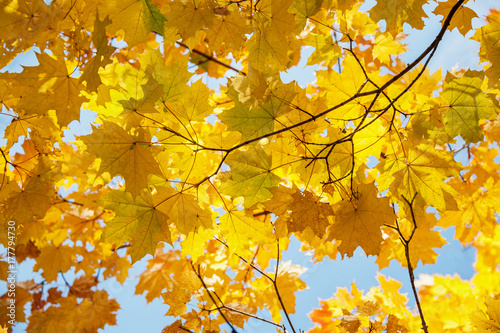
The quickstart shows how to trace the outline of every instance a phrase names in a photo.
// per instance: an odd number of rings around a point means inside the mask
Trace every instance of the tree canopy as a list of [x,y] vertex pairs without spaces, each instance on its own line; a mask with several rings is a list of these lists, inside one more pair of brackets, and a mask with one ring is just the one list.
[[[300,277],[303,267],[281,260],[293,234],[316,260],[350,258],[358,247],[368,256],[375,256],[380,270],[395,260],[408,269],[408,280],[399,282],[379,274],[379,285],[363,293],[353,283],[322,302],[309,315],[316,325],[308,332],[497,332],[500,328],[500,227],[498,221],[500,182],[498,143],[500,139],[500,11],[491,10],[487,17],[479,18],[464,0],[378,0],[371,5],[359,0],[52,0],[0,0],[0,98],[4,123],[9,118],[0,147],[0,205],[3,252],[0,277],[7,282],[11,256],[19,263],[32,258],[38,278],[15,283],[15,298],[7,292],[0,297],[2,326],[11,329],[8,305],[16,303],[15,321],[28,323],[27,332],[93,332],[115,323],[120,306],[100,285],[111,278],[123,283],[132,264],[151,255],[135,291],[150,301],[161,297],[173,319],[163,332],[242,332],[247,321],[265,321],[270,331],[299,333],[289,315],[295,313],[295,293],[308,287]],[[436,250],[446,243],[441,231],[453,227],[456,240],[477,250],[474,278],[433,276],[431,283],[416,288],[414,269],[437,261]],[[480,44],[481,71],[458,67],[445,73],[427,68],[445,34],[454,29]],[[425,50],[410,62],[400,59],[407,49],[404,26],[423,30],[430,11],[441,18],[441,27]],[[316,80],[306,86],[283,82],[282,75],[302,61],[313,67]],[[72,135],[85,109],[95,114],[90,135]],[[30,50],[36,51],[36,62],[14,73],[7,66]],[[402,282],[412,286],[412,301],[398,291]],[[271,320],[258,316],[260,310],[269,311]],[[473,20],[485,22],[479,29],[472,25]]]

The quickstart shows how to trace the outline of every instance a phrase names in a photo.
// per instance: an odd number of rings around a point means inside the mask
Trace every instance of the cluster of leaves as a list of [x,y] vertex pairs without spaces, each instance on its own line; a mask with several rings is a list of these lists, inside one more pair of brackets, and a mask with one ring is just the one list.
[[[4,67],[33,47],[39,64],[24,67],[19,74],[5,71],[0,74],[1,117],[10,119],[0,151],[0,205],[3,245],[7,247],[7,221],[15,221],[18,229],[15,250],[18,263],[32,258],[40,279],[17,283],[17,322],[27,321],[29,332],[95,332],[106,325],[114,325],[119,305],[98,285],[113,277],[123,284],[133,263],[149,255],[153,255],[135,290],[149,301],[161,297],[169,307],[167,314],[177,319],[163,331],[219,332],[225,323],[236,333],[249,320],[261,320],[281,331],[297,331],[289,317],[295,310],[295,293],[307,287],[300,278],[303,268],[280,260],[293,234],[318,260],[350,257],[359,246],[367,255],[374,255],[381,270],[394,260],[407,267],[418,309],[410,309],[397,281],[379,276],[380,285],[363,294],[353,285],[350,291],[342,289],[310,314],[317,326],[310,332],[415,332],[419,330],[462,332],[476,328],[483,332],[499,330],[499,292],[500,228],[494,216],[500,206],[500,177],[498,166],[500,76],[500,12],[491,11],[486,25],[469,34],[475,13],[461,0],[438,2],[433,13],[442,16],[442,28],[425,51],[408,65],[398,56],[405,51],[403,23],[422,30],[427,15],[421,6],[434,0],[379,0],[368,12],[360,10],[361,0],[117,0],[104,1],[82,0],[0,0],[0,65]],[[478,251],[473,280],[433,276],[417,293],[413,271],[419,265],[435,263],[437,249],[446,243],[439,230],[454,226],[456,239]],[[479,42],[484,71],[461,70],[431,74],[427,67],[447,30],[455,29]],[[298,64],[305,46],[314,49],[306,64],[317,65],[316,81],[305,88],[282,81],[280,74]],[[81,110],[91,110],[97,115],[90,134],[70,139],[66,130],[77,125]],[[6,322],[7,293],[0,298],[3,326]],[[454,157],[461,151],[467,151],[467,161],[457,162]],[[271,314],[271,321],[256,315],[263,308]],[[8,268],[5,255],[0,263],[2,275]],[[76,273],[74,281],[66,280],[66,272]],[[30,303],[29,317],[22,311]],[[427,213],[432,206],[440,215]]]

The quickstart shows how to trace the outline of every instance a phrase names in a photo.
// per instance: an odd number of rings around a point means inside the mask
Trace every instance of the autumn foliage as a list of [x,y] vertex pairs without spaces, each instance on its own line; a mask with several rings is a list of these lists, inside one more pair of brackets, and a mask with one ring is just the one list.
[[[299,333],[290,316],[295,312],[297,292],[307,287],[300,276],[304,268],[281,260],[293,234],[302,244],[302,250],[313,251],[315,261],[350,258],[357,248],[375,258],[380,270],[395,260],[408,269],[408,280],[398,281],[379,274],[379,284],[364,293],[354,283],[333,295],[317,295],[324,299],[309,315],[317,325],[308,332],[498,332],[500,328],[500,228],[497,215],[500,204],[500,178],[498,158],[500,135],[500,12],[492,10],[486,18],[479,18],[464,0],[378,0],[368,11],[360,0],[107,0],[0,0],[0,94],[2,122],[7,123],[0,149],[0,186],[1,239],[5,250],[13,243],[17,261],[34,260],[35,279],[16,282],[16,322],[26,322],[28,332],[93,332],[115,323],[120,306],[100,285],[111,278],[124,283],[131,265],[148,255],[150,259],[135,290],[149,301],[161,297],[173,319],[163,332],[241,332],[248,321],[264,321],[268,331]],[[431,282],[417,289],[414,270],[437,261],[436,249],[446,244],[441,231],[453,227],[456,240],[478,251],[472,280],[434,275]],[[479,57],[484,70],[457,69],[444,73],[427,69],[445,34],[454,29],[480,43]],[[425,50],[408,64],[399,58],[406,50],[403,24],[422,30],[427,15],[423,7],[426,3],[441,20],[441,28]],[[303,60],[315,71],[316,80],[303,88],[294,82],[284,83],[281,75]],[[96,115],[89,134],[72,136],[85,109]],[[30,50],[36,51],[36,61],[14,73],[7,67]],[[0,297],[2,327],[10,327],[5,311],[10,300],[7,293]],[[7,256],[2,253],[0,277],[6,282]],[[408,297],[398,292],[403,282],[414,290]],[[9,220],[16,222],[16,238],[8,235]],[[472,19],[485,23],[474,31]],[[304,49],[314,50],[305,60]],[[265,310],[271,320],[258,315]]]

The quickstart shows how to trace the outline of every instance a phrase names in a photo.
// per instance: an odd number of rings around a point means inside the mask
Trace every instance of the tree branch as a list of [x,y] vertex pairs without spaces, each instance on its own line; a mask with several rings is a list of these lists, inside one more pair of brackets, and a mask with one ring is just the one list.
[[[192,262],[190,262],[191,265],[193,270],[201,282],[204,288],[208,294],[213,303],[216,305],[218,311],[227,324],[229,325],[231,329],[231,333],[237,333],[236,329],[234,327],[221,310],[221,307],[218,306],[216,301],[209,290],[203,279],[199,270],[200,270],[200,266],[198,264],[198,270],[196,270]],[[224,305],[220,299],[219,300],[221,303],[223,307]],[[217,295],[216,292],[215,295]]]
[[248,73],[239,70],[225,63],[210,55],[204,53],[195,49],[191,49],[186,45],[181,42],[178,41],[175,43],[191,51],[192,52],[204,57],[209,61],[215,62],[216,63],[226,68],[234,71],[242,75],[246,76],[247,74]]
[[403,198],[409,206],[411,213],[413,225],[412,231],[410,237],[407,239],[404,237],[399,227],[399,224],[397,224],[397,230],[400,236],[400,239],[404,247],[410,281],[413,293],[419,313],[422,325],[422,330],[426,333],[428,333],[428,329],[421,306],[417,290],[416,291],[414,272],[410,257],[410,251],[409,246],[410,242],[413,237],[417,227],[416,221],[413,208],[414,201],[418,193],[415,194],[411,201],[403,196]]
[[273,285],[282,309],[285,314],[286,317],[292,331],[292,332],[296,333],[295,329],[287,311],[279,291],[277,283],[278,273],[279,273],[280,253],[279,240],[276,241],[277,247],[277,259],[274,279],[272,279]]

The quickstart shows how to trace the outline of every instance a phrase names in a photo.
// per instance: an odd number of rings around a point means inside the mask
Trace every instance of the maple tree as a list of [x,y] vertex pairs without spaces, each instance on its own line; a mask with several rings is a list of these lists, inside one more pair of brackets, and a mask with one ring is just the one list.
[[[218,332],[226,327],[238,333],[249,320],[260,320],[279,332],[298,332],[289,315],[295,313],[295,293],[307,287],[300,277],[304,269],[281,259],[293,234],[317,260],[350,258],[357,248],[374,257],[381,270],[394,260],[408,269],[409,280],[399,282],[379,274],[380,285],[362,293],[354,283],[323,302],[309,314],[316,325],[310,332],[455,332],[500,330],[500,227],[496,218],[500,204],[500,176],[497,159],[500,136],[500,11],[491,10],[483,27],[474,29],[471,22],[477,16],[464,0],[381,0],[364,12],[361,0],[138,0],[106,1],[80,0],[1,0],[0,4],[0,63],[3,68],[34,47],[38,64],[23,67],[21,72],[0,72],[1,117],[11,119],[4,133],[0,161],[1,242],[7,249],[9,220],[16,223],[15,255],[19,263],[31,258],[40,279],[16,283],[16,322],[28,322],[28,332],[93,332],[115,323],[120,305],[98,286],[110,278],[125,283],[130,266],[147,255],[152,256],[135,289],[149,301],[160,298],[170,307],[166,315],[176,318],[163,332]],[[437,261],[436,249],[447,243],[440,232],[454,226],[456,239],[478,251],[473,279],[434,276],[431,284],[416,289],[414,269]],[[446,32],[454,29],[479,43],[483,72],[466,69],[431,73],[427,67]],[[425,4],[435,4],[434,14],[442,16],[441,28],[429,46],[409,64],[399,57],[406,49],[403,25],[424,29]],[[316,81],[303,88],[293,82],[284,84],[280,75],[299,63],[305,47],[314,48],[306,63],[317,66]],[[96,112],[91,134],[70,138],[67,134],[83,109]],[[9,323],[6,311],[10,295],[0,296],[2,328]],[[411,285],[415,309],[399,290],[403,282]],[[6,282],[7,260],[2,253],[1,276]],[[270,312],[271,321],[256,314],[263,309]],[[455,155],[467,151],[467,161],[459,161]],[[65,278],[69,271],[76,274],[73,281]]]

